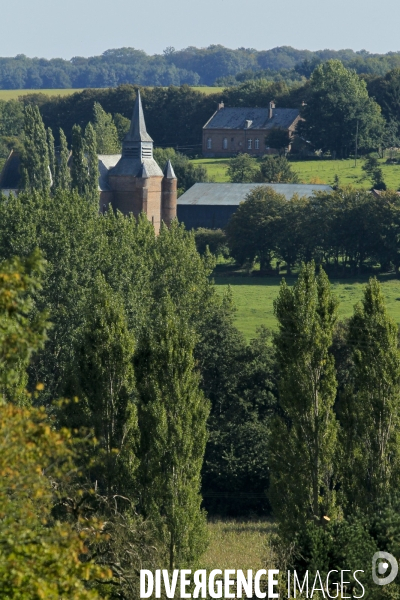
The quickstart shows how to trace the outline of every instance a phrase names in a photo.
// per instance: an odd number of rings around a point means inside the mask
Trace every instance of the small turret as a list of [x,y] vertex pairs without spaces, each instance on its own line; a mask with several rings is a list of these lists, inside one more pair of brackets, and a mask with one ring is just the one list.
[[161,220],[169,227],[173,219],[175,219],[177,214],[177,179],[170,161],[169,159],[163,171],[162,189],[161,206]]

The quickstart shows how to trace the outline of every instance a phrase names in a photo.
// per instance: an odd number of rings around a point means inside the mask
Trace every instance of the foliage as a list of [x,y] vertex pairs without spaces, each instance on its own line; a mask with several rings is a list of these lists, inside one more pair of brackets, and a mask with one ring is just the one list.
[[270,450],[271,487],[270,498],[282,532],[287,540],[301,526],[308,521],[318,521],[327,514],[331,519],[335,512],[335,484],[334,459],[338,429],[338,423],[333,410],[337,386],[333,356],[328,352],[332,342],[333,331],[337,316],[337,302],[331,292],[328,279],[322,268],[316,277],[314,263],[303,265],[297,283],[290,289],[283,280],[278,298],[274,303],[275,314],[279,324],[279,330],[274,336],[274,344],[279,372],[279,406],[281,411],[275,419],[271,437]]
[[50,188],[51,183],[49,161],[49,155],[46,132],[38,107],[33,105],[27,105],[25,108],[24,123],[24,149],[21,166],[22,170],[24,188],[28,190],[35,190],[46,193]]
[[71,185],[71,176],[70,169],[68,165],[69,155],[69,151],[66,138],[64,133],[61,128],[59,132],[60,144],[59,161],[57,162],[56,167],[55,177],[54,184],[54,189],[59,190],[69,190]]
[[258,170],[257,162],[255,158],[246,153],[239,154],[230,160],[227,171],[228,176],[230,181],[234,183],[244,183],[256,181]]
[[84,142],[80,126],[74,125],[72,132],[72,144],[71,151],[72,149],[71,172],[71,181],[72,189],[76,190],[80,194],[84,194],[87,184],[87,167],[85,153]]
[[349,506],[362,509],[366,514],[398,486],[400,461],[399,446],[400,354],[398,347],[398,329],[396,323],[388,316],[382,292],[376,279],[371,279],[365,290],[364,297],[361,304],[356,305],[354,314],[349,323],[347,344],[351,349],[353,366],[349,374],[349,380],[343,395],[344,450],[345,448],[344,462],[345,500]]
[[228,256],[229,252],[227,245],[225,232],[220,229],[211,229],[199,228],[195,230],[195,236],[196,248],[201,255],[205,254],[207,247],[210,252],[216,256]]
[[299,183],[299,177],[293,170],[291,165],[287,159],[283,156],[277,157],[266,155],[262,159],[259,165],[260,172],[259,177],[259,181],[263,182],[286,183]]
[[346,69],[339,60],[330,60],[315,69],[310,78],[310,94],[303,112],[304,121],[299,122],[298,131],[313,143],[315,148],[334,153],[343,158],[348,156],[354,150],[357,136],[359,148],[375,148],[379,146],[383,131],[384,121],[378,104],[368,96],[366,85],[353,71]]
[[272,128],[269,133],[265,140],[266,143],[270,148],[277,149],[280,156],[286,152],[290,145],[291,139],[288,131],[282,129]]
[[95,532],[96,523],[88,521],[80,534],[73,526],[55,521],[52,515],[53,491],[50,478],[65,477],[73,466],[73,456],[69,436],[66,431],[57,432],[52,429],[43,411],[21,409],[9,404],[0,407],[0,498],[2,525],[0,533],[0,593],[2,597],[21,600],[47,598],[56,600],[61,597],[81,600],[98,598],[97,593],[88,589],[86,584],[108,577],[109,570],[95,566],[94,562],[81,560],[87,553],[86,539],[88,530]]
[[97,145],[97,133],[90,122],[86,127],[84,139],[85,157],[87,165],[87,184],[86,191],[87,195],[91,197],[94,203],[98,205],[100,197],[98,190],[99,188],[99,177],[98,156],[96,147]]
[[207,542],[204,513],[201,509],[200,476],[206,441],[206,423],[209,410],[208,403],[199,388],[199,376],[196,372],[193,354],[196,340],[190,327],[175,311],[170,297],[162,299],[158,309],[154,314],[154,326],[147,329],[140,342],[135,362],[139,396],[140,458],[140,475],[142,494],[141,501],[146,514],[158,524],[159,534],[169,549],[169,570],[188,562],[194,562],[206,548]]
[[278,230],[283,208],[287,202],[284,196],[267,187],[260,186],[249,193],[245,201],[239,205],[238,209],[232,216],[227,227],[227,239],[231,254],[241,265],[247,262],[252,264],[257,258],[260,262],[261,271],[270,267],[270,263],[276,248],[276,234]]
[[27,381],[26,370],[33,353],[43,346],[46,338],[46,329],[48,325],[45,312],[34,314],[34,300],[41,288],[39,276],[43,275],[44,263],[38,252],[23,261],[16,258],[0,263],[0,379],[1,385],[0,406],[5,400],[17,403],[27,403],[28,398],[25,389]]
[[154,153],[154,158],[159,165],[161,169],[164,169],[167,161],[170,160],[172,164],[174,171],[178,181],[178,194],[181,194],[198,182],[205,182],[209,181],[206,169],[200,165],[195,165],[189,161],[188,157],[176,151],[172,148],[155,148]]
[[373,189],[386,190],[386,186],[383,179],[383,172],[379,165],[378,161],[374,156],[369,156],[362,167],[362,168],[372,181],[373,185]]
[[106,113],[98,102],[95,102],[93,109],[93,126],[96,137],[96,152],[99,154],[116,154],[120,152],[121,148],[117,129],[111,114]]

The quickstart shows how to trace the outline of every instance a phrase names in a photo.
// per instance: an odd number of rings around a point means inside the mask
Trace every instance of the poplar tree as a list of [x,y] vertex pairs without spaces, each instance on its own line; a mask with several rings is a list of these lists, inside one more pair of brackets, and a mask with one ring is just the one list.
[[206,424],[210,405],[199,388],[199,376],[195,369],[193,354],[195,338],[187,323],[178,316],[169,297],[161,299],[152,325],[143,335],[137,351],[136,374],[139,396],[140,461],[141,499],[145,514],[154,520],[163,541],[169,549],[169,569],[195,561],[206,548],[207,540],[205,514],[200,507],[202,500],[200,493],[201,473],[206,441]]
[[105,112],[102,107],[98,102],[95,102],[93,110],[94,114],[94,122],[93,124],[96,135],[97,145],[97,154],[113,154],[121,152],[121,147],[118,135],[118,131],[116,127],[111,114]]
[[66,417],[70,419],[68,425],[93,427],[103,453],[100,471],[98,477],[109,495],[117,490],[126,494],[133,493],[133,481],[137,464],[134,449],[137,436],[137,418],[134,394],[134,378],[133,367],[134,339],[128,328],[126,315],[122,299],[107,283],[103,275],[99,274],[95,279],[92,291],[86,304],[83,309],[85,320],[74,349],[74,363],[71,370],[72,378],[67,387],[67,394],[81,398],[80,406],[72,406],[73,414],[69,414],[69,408],[66,409]]
[[69,153],[66,136],[65,136],[64,132],[60,127],[60,152],[59,161],[56,165],[55,180],[55,189],[66,190],[70,189],[71,183],[71,177],[70,170],[68,165]]
[[398,347],[398,329],[394,320],[388,316],[379,282],[373,277],[366,287],[362,301],[357,305],[349,324],[348,343],[352,350],[353,367],[343,403],[344,451],[345,464],[344,473],[344,488],[349,507],[360,508],[364,511],[373,510],[376,505],[387,497],[390,490],[398,489],[400,482],[400,351]]
[[99,178],[98,157],[96,147],[96,133],[91,123],[88,124],[85,130],[85,136],[84,141],[86,158],[88,167],[88,192],[94,201],[99,201],[98,184],[99,186]]
[[88,170],[87,161],[85,155],[84,142],[80,126],[74,125],[72,129],[72,160],[71,169],[72,189],[77,190],[79,194],[84,194],[88,183]]
[[280,376],[279,387],[280,410],[275,420],[270,444],[271,468],[271,501],[283,534],[290,536],[308,520],[318,521],[325,516],[332,517],[334,509],[333,476],[334,455],[338,429],[338,425],[333,409],[337,387],[333,356],[328,352],[332,342],[333,331],[337,316],[337,302],[332,295],[328,278],[322,269],[316,275],[314,262],[303,265],[296,284],[290,289],[283,280],[278,297],[273,303],[280,330],[273,338]]
[[49,192],[51,183],[49,164],[49,156],[46,132],[38,107],[31,105],[25,107],[24,124],[24,150],[22,158],[22,171],[24,188],[28,190],[36,190],[40,192]]
[[49,161],[49,166],[52,186],[54,183],[55,177],[56,163],[55,152],[54,137],[51,128],[49,127],[46,132],[47,134],[47,141]]

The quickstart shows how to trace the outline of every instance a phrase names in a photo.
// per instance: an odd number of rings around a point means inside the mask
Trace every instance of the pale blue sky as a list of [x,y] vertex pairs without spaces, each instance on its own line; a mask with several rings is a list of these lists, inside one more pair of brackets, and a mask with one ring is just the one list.
[[221,44],[231,48],[252,47],[260,50],[288,44],[296,48],[314,50],[328,48],[334,49],[349,48],[381,53],[400,50],[400,0],[11,0],[0,0],[0,56],[12,56],[23,53],[29,56],[70,58],[74,56],[93,56],[111,48],[129,46],[144,50],[149,53],[161,53],[168,45],[180,49],[190,45],[202,47],[212,44]]

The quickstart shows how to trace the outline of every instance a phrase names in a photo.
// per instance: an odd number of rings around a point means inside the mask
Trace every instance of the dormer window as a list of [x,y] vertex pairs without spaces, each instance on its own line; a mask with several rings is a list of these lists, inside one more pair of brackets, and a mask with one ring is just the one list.
[[252,139],[248,139],[247,142],[247,149],[250,150],[252,149]]
[[245,124],[245,128],[248,129],[250,128],[253,122],[252,120],[246,120]]

